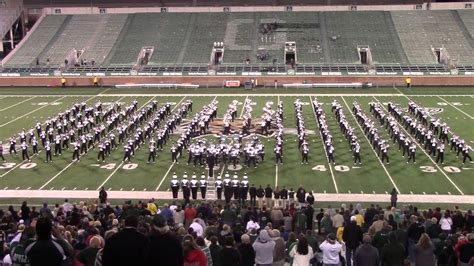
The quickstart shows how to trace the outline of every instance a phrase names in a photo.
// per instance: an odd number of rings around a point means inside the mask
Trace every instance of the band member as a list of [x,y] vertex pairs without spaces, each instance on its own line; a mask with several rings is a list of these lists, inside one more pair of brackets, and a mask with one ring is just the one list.
[[28,160],[28,162],[31,162],[28,152],[28,146],[26,142],[24,140],[21,144],[22,154],[22,159],[24,160]]
[[471,163],[472,161],[472,159],[469,154],[470,150],[472,150],[472,149],[469,145],[465,144],[464,145],[462,148],[463,160],[463,164],[465,164],[467,158]]
[[357,143],[354,148],[353,150],[354,160],[354,164],[359,163],[357,164],[361,164],[360,149],[360,145],[361,144]]
[[52,162],[53,160],[52,161],[52,156],[51,145],[49,141],[46,141],[44,149],[45,149],[46,153],[46,161],[44,162]]
[[14,137],[11,137],[9,141],[10,141],[10,148],[9,150],[10,156],[13,152],[16,156],[17,155],[16,146],[16,136],[12,136]]
[[72,159],[72,161],[76,160],[78,163],[80,160],[80,152],[81,144],[79,142],[75,142],[74,144],[73,142],[74,148]]
[[207,184],[206,177],[203,171],[203,175],[202,173],[201,178],[199,182],[200,190],[202,198],[203,199],[207,198],[206,197]]
[[413,142],[412,142],[409,148],[409,154],[408,159],[406,163],[409,163],[412,159],[414,164],[415,163],[416,163],[415,157],[416,151],[416,144]]
[[388,165],[389,163],[388,151],[389,145],[387,144],[383,144],[380,149],[381,153],[381,159],[382,163],[383,163],[385,159]]
[[439,163],[444,164],[444,154],[445,146],[442,142],[437,148],[438,153],[437,154],[436,163]]
[[0,157],[4,163],[5,161],[6,163],[5,157],[3,155],[3,143],[4,142],[0,141]]
[[282,150],[280,146],[276,146],[274,149],[275,155],[275,164],[278,164],[279,161],[281,165],[282,164],[283,164],[282,154]]
[[217,195],[217,199],[220,200],[221,200],[222,196],[223,184],[221,180],[221,176],[217,176],[217,181],[216,179],[215,184]]
[[155,141],[150,141],[149,150],[149,154],[148,158],[147,163],[151,163],[150,162],[152,159],[154,164],[155,163],[156,155],[156,148],[154,142]]
[[101,142],[98,146],[99,151],[97,159],[98,163],[101,159],[102,162],[105,162],[105,145],[102,143]]
[[171,189],[173,197],[173,199],[177,199],[180,185],[178,179],[177,181],[177,177],[176,173],[173,173],[172,179],[171,182]]
[[196,175],[193,174],[192,178],[190,182],[191,188],[192,199],[195,200],[197,199],[197,193],[199,184],[197,179],[196,181]]

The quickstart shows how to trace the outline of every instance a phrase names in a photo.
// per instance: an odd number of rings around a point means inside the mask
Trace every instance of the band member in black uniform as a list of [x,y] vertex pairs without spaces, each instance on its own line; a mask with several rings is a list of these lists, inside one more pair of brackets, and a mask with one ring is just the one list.
[[217,195],[217,199],[220,200],[221,200],[222,196],[223,185],[221,180],[221,176],[218,176],[216,182],[215,180],[215,184]]
[[202,199],[205,199],[206,197],[207,184],[206,177],[203,172],[202,176],[201,174],[201,178],[199,182],[199,183]]
[[439,163],[444,164],[444,154],[445,146],[442,142],[437,148],[438,153],[437,154],[436,163]]
[[78,142],[74,143],[74,149],[72,159],[73,162],[76,159],[79,163],[80,159],[80,151],[79,153],[81,146],[82,145]]
[[28,162],[31,162],[28,152],[28,146],[26,142],[22,142],[21,144],[22,154],[22,159],[24,160],[28,160]]
[[171,182],[171,189],[173,197],[173,199],[177,199],[178,198],[178,194],[180,185],[178,179],[177,181],[177,177],[176,173],[173,173],[172,179]]
[[406,163],[409,163],[412,159],[414,164],[415,163],[416,163],[415,155],[416,153],[416,144],[413,142],[412,142],[409,148],[409,154],[408,159]]
[[48,162],[51,161],[52,163],[52,156],[51,145],[49,141],[46,141],[44,149],[45,149],[46,153],[46,161],[44,162]]
[[254,185],[255,184],[252,184],[249,189],[250,201],[250,205],[255,206],[256,204],[257,189],[256,188]]
[[98,146],[99,152],[97,158],[98,163],[100,161],[105,162],[105,145],[102,143],[101,142]]
[[153,141],[150,141],[149,150],[149,154],[148,158],[147,163],[151,163],[150,162],[152,159],[153,163],[155,163],[156,155],[156,148]]
[[35,137],[33,137],[32,142],[32,146],[33,154],[37,154],[39,153],[38,146],[38,142]]
[[191,181],[190,180],[191,188],[191,192],[192,196],[191,194],[193,200],[196,200],[197,198],[197,193],[199,185],[199,183],[197,179],[196,181],[196,177],[197,176],[193,175]]

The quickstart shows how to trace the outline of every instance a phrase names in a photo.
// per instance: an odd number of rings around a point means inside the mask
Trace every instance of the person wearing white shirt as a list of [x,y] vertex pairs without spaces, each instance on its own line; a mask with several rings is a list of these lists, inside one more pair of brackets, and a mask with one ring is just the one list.
[[340,251],[341,253],[342,245],[338,242],[336,241],[336,237],[334,233],[330,233],[327,238],[319,247],[320,249],[323,253],[323,266],[333,266],[340,265],[340,261],[339,257]]
[[260,225],[254,221],[253,222],[254,218],[252,216],[249,221],[248,221],[246,226],[246,230],[249,231],[253,229],[257,230],[257,232],[260,228]]
[[193,230],[193,232],[195,232],[198,237],[202,236],[203,234],[203,228],[197,219],[196,218],[193,222],[192,224],[191,222],[190,228],[194,229]]
[[444,217],[441,218],[439,222],[441,228],[446,234],[447,235],[451,234],[451,228],[453,223],[451,217],[450,218],[449,214],[445,213]]
[[298,242],[292,249],[289,254],[293,259],[293,261],[292,265],[295,266],[302,266],[311,265],[310,261],[313,257],[314,253],[312,248],[308,243],[307,239],[304,235],[300,235],[298,238]]

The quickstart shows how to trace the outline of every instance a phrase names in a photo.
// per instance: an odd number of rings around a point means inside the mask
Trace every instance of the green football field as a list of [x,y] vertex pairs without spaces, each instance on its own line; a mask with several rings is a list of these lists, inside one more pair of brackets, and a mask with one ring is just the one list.
[[[417,150],[416,164],[407,164],[395,144],[390,147],[390,164],[382,164],[366,138],[351,112],[352,103],[356,100],[370,117],[368,103],[372,101],[384,104],[390,101],[397,103],[406,108],[410,98],[425,108],[430,108],[433,115],[439,117],[451,127],[451,131],[464,139],[469,145],[474,146],[474,90],[469,88],[415,88],[407,90],[403,88],[346,89],[257,89],[250,91],[239,89],[194,89],[190,90],[160,89],[70,88],[65,89],[51,88],[10,88],[0,89],[0,137],[4,144],[4,153],[8,152],[8,138],[24,129],[32,128],[37,121],[43,122],[49,117],[72,106],[76,102],[84,101],[93,106],[99,100],[104,104],[115,102],[129,103],[136,98],[139,107],[145,106],[153,100],[157,100],[160,105],[170,101],[175,106],[188,99],[193,99],[193,113],[198,111],[214,99],[218,101],[218,118],[222,117],[231,101],[236,100],[241,104],[247,99],[253,100],[253,118],[259,117],[266,102],[272,101],[276,111],[276,103],[280,100],[284,103],[284,165],[274,165],[274,138],[259,136],[265,145],[266,159],[255,168],[240,167],[236,170],[226,168],[222,165],[216,167],[215,174],[220,175],[228,171],[231,175],[235,172],[240,176],[247,172],[251,184],[262,185],[297,187],[302,184],[307,190],[322,193],[387,194],[395,187],[404,194],[474,195],[474,163],[462,164],[462,158],[457,158],[447,145],[444,165],[436,165],[433,157],[428,156],[420,146]],[[72,151],[63,152],[62,156],[54,157],[54,163],[45,163],[45,152],[33,157],[31,163],[22,160],[20,151],[17,156],[5,154],[7,162],[0,165],[0,190],[97,190],[102,186],[111,191],[169,191],[171,177],[174,171],[180,177],[186,171],[190,176],[194,171],[199,175],[206,169],[186,164],[187,153],[176,163],[171,163],[170,142],[158,154],[157,163],[147,164],[148,150],[145,146],[137,152],[131,163],[122,163],[123,152],[122,148],[113,151],[105,163],[97,162],[97,150],[91,151],[78,162],[71,162]],[[359,139],[361,146],[362,165],[354,165],[350,147],[340,130],[335,117],[331,112],[331,103],[334,99],[343,105],[345,114]],[[329,166],[310,101],[316,97],[324,106],[329,126],[334,139],[336,163]],[[302,164],[297,142],[295,114],[293,103],[297,98],[304,103],[303,110],[310,145],[309,164]],[[379,125],[379,131],[385,139],[389,139],[387,131]],[[243,105],[239,104],[238,116],[242,114]],[[207,136],[212,140],[215,136]],[[173,139],[179,138],[174,134]]]

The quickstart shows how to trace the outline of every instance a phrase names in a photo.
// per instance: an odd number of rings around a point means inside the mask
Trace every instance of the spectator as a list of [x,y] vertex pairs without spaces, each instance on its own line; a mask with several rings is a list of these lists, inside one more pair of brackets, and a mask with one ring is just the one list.
[[30,212],[31,212],[29,207],[27,206],[27,202],[25,201],[23,201],[21,208],[21,218],[24,222],[26,226],[29,226],[30,222]]
[[106,189],[102,186],[99,192],[99,199],[101,204],[105,204],[107,201],[107,196],[108,196],[106,191],[104,190]]
[[272,224],[273,228],[277,228],[282,224],[283,218],[283,213],[279,205],[275,205],[272,209],[270,213],[270,217]]
[[[34,242],[35,234],[35,229],[32,227],[28,227],[23,231],[19,240],[19,242],[12,242],[10,245],[10,253],[9,253],[11,261],[12,261],[12,265],[30,265],[30,263],[27,256],[26,257],[25,249],[30,243]],[[3,262],[5,263],[5,258]]]
[[270,235],[272,239],[275,243],[275,246],[273,252],[273,266],[283,266],[285,262],[285,244],[284,240],[280,237],[280,231],[276,229],[274,229],[270,231]]
[[209,248],[211,255],[213,263],[213,266],[221,266],[220,253],[223,248],[223,247],[218,244],[218,240],[216,236],[211,236],[210,239],[211,245],[210,243]]
[[149,251],[147,259],[150,265],[177,266],[181,266],[183,262],[183,252],[181,244],[179,240],[176,235],[172,233],[163,216],[156,214],[153,218],[151,225],[151,230],[149,238]]
[[430,238],[429,238],[428,234],[424,233],[420,236],[420,238],[415,248],[415,265],[420,266],[425,266],[423,265],[430,266],[435,265],[434,248]]
[[56,240],[52,240],[52,232],[57,239],[62,240],[62,236],[58,232],[56,227],[53,233],[53,227],[51,221],[48,217],[40,217],[36,222],[35,226],[36,230],[37,240],[33,242],[26,247],[25,252],[26,256],[27,256],[31,266],[40,266],[44,265],[53,266],[57,265],[60,266],[64,263],[64,258],[71,256],[72,248],[70,247],[65,250],[63,246]]
[[397,238],[395,233],[390,233],[392,234],[389,234],[388,244],[383,247],[382,250],[381,255],[380,253],[382,265],[389,266],[399,266],[404,264],[405,253],[405,249],[403,245],[398,242]]
[[77,260],[86,266],[94,266],[97,254],[100,248],[101,242],[101,237],[97,236],[95,236],[90,239],[89,246],[81,251],[79,253],[77,256]]
[[[207,259],[204,253],[197,245],[193,239],[192,236],[188,235],[184,239],[183,244],[184,260],[182,265],[185,266],[207,266]],[[135,265],[139,265],[137,264],[132,264]]]
[[445,241],[441,251],[439,253],[437,257],[437,265],[440,266],[446,266],[457,265],[457,257],[452,244],[451,240],[446,240],[448,241]]
[[234,247],[234,241],[233,237],[228,236],[230,237],[226,237],[225,241],[225,245],[223,249],[220,252],[220,261],[222,266],[239,266],[241,261],[241,258],[239,252]]
[[108,239],[104,248],[102,258],[102,262],[104,266],[113,265],[113,266],[122,265],[144,265],[148,250],[148,239],[142,234],[137,231],[138,224],[138,220],[137,216],[131,215],[125,219],[125,226],[123,230],[115,234]]
[[444,215],[440,220],[439,223],[443,232],[447,235],[451,234],[451,228],[453,224],[452,217],[451,219],[450,214],[447,210]]
[[395,207],[396,209],[396,206],[398,198],[398,193],[396,189],[394,188],[393,188],[390,194],[391,195],[390,199],[391,203],[391,207]]
[[356,217],[353,215],[350,219],[350,222],[344,229],[342,238],[346,244],[346,261],[348,266],[352,265],[351,264],[351,260],[352,256],[362,241],[362,231],[361,227],[357,225]]
[[292,265],[295,266],[303,266],[310,265],[310,262],[313,257],[314,253],[313,252],[313,248],[309,245],[307,240],[305,236],[304,235],[300,235],[300,236],[297,243],[292,249],[290,252],[290,256],[292,259]]
[[205,243],[204,238],[200,237],[197,237],[196,240],[196,244],[200,247],[201,251],[203,251],[207,259],[207,265],[209,266],[213,266],[213,262],[211,253],[209,247],[207,247]]
[[253,229],[258,230],[260,229],[260,225],[259,224],[255,222],[255,218],[252,216],[251,216],[249,221],[247,222],[246,229],[248,231]]
[[336,237],[334,233],[330,233],[327,238],[319,247],[323,254],[323,265],[339,265],[341,262],[340,258],[340,254],[342,247],[340,243],[336,241]]
[[259,236],[255,242],[253,243],[253,247],[255,251],[255,262],[257,266],[262,265],[260,266],[271,265],[273,262],[273,251],[275,246],[275,242],[271,239],[267,231],[265,230],[260,231],[260,232]]
[[366,233],[363,237],[363,244],[358,247],[354,254],[353,261],[353,265],[356,266],[378,266],[379,264],[379,253],[377,249],[371,244],[372,240],[372,238],[367,234]]
[[196,220],[195,218],[191,224],[190,224],[189,228],[191,228],[196,234],[199,237],[203,236],[204,231],[202,226],[199,221],[197,217]]
[[461,266],[468,265],[473,265],[474,259],[474,233],[471,233],[467,235],[468,242],[460,247],[459,252],[460,250],[459,260],[461,264]]
[[251,244],[250,240],[250,236],[244,233],[241,237],[241,244],[238,248],[239,252],[241,256],[241,266],[253,266],[255,263],[255,252]]

